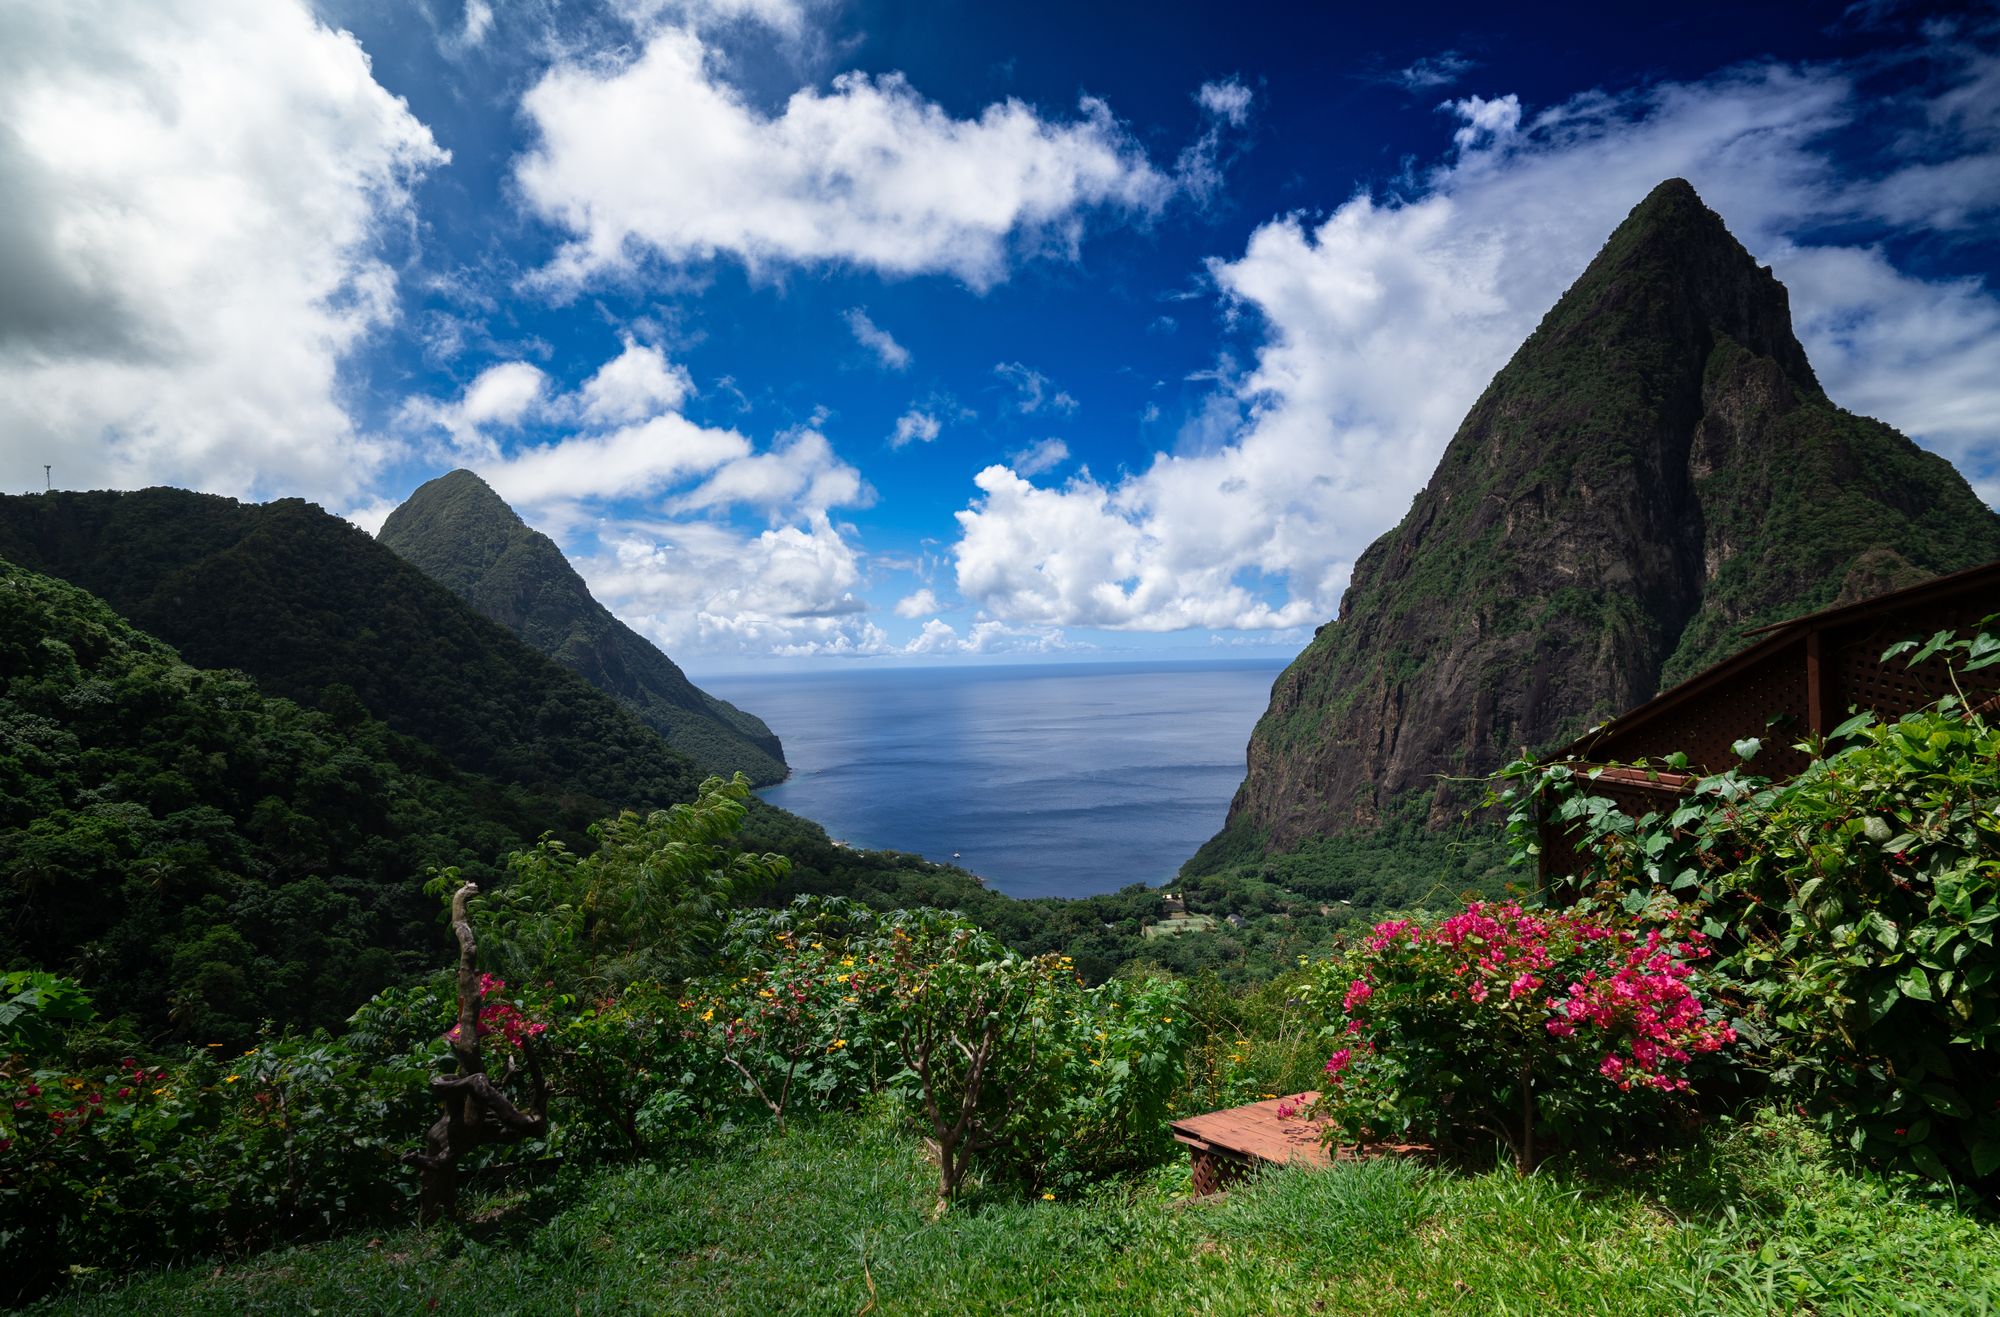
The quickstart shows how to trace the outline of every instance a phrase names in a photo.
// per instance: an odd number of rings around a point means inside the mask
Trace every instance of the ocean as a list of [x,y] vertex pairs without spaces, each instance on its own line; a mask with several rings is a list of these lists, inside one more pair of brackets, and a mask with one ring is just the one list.
[[1246,744],[1282,662],[1237,660],[1182,663],[1111,663],[1035,666],[849,670],[821,673],[700,678],[701,687],[763,718],[782,739],[792,778],[760,793],[767,801],[815,821],[851,847],[907,851],[970,869],[997,890],[1020,897],[1088,895],[1166,879],[1223,824],[1229,802],[1244,773]]

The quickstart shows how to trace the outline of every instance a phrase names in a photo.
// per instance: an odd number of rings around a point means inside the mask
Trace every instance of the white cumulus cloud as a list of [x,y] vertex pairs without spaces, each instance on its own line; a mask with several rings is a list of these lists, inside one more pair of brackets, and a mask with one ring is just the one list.
[[539,140],[515,167],[520,191],[534,212],[572,235],[547,275],[559,283],[575,283],[600,272],[624,270],[647,255],[678,263],[726,255],[755,269],[832,261],[896,275],[944,272],[982,290],[1000,280],[1020,252],[1074,253],[1090,210],[1145,214],[1158,210],[1174,190],[1102,102],[1086,96],[1070,121],[1047,120],[1015,99],[991,105],[974,118],[956,119],[897,75],[842,74],[825,90],[802,88],[775,114],[764,114],[723,78],[714,52],[688,28],[662,27],[630,59],[581,58],[559,61],[524,97],[523,110]]
[[1488,101],[1476,95],[1449,103],[1444,107],[1453,111],[1463,122],[1454,133],[1453,142],[1462,150],[1470,149],[1485,140],[1509,137],[1519,129],[1521,108],[1518,96],[1512,93]]
[[585,420],[598,423],[624,423],[678,409],[694,388],[686,368],[668,361],[660,348],[642,344],[627,336],[621,354],[605,363],[584,385],[581,391],[582,414]]
[[895,615],[907,619],[913,619],[937,613],[941,607],[933,591],[928,588],[921,588],[898,601],[894,608]]
[[1197,103],[1208,113],[1234,126],[1241,126],[1246,122],[1253,95],[1249,88],[1235,78],[1202,84],[1196,94]]
[[458,399],[448,402],[422,396],[406,400],[401,412],[405,424],[419,428],[434,427],[445,432],[453,454],[459,457],[494,456],[499,450],[492,432],[518,426],[547,403],[548,381],[545,373],[531,363],[510,360],[486,367],[467,385]]
[[76,0],[0,7],[0,381],[0,459],[19,473],[53,460],[58,483],[88,487],[168,482],[236,494],[354,498],[395,451],[392,443],[359,432],[340,401],[342,360],[396,315],[396,278],[381,244],[408,221],[412,181],[448,158],[404,103],[374,81],[368,58],[351,36],[326,26],[299,0]]
[[941,434],[941,422],[934,414],[918,409],[912,409],[899,417],[889,438],[891,448],[902,448],[914,442],[930,443]]
[[[1834,401],[1884,419],[1953,459],[1984,489],[2000,486],[2000,299],[1979,279],[1927,279],[1897,268],[1881,248],[1814,241],[1830,224],[1896,220],[1878,186],[1835,166],[1823,152],[1840,131],[1868,116],[1896,115],[1906,150],[1954,173],[2000,176],[2000,136],[1935,107],[1986,77],[1984,57],[1947,46],[1930,53],[1959,71],[1935,102],[1864,99],[1845,69],[1761,64],[1733,69],[1698,83],[1662,83],[1623,93],[1593,92],[1533,113],[1513,95],[1452,101],[1454,148],[1403,197],[1355,196],[1321,219],[1282,215],[1255,230],[1241,256],[1209,266],[1226,303],[1262,333],[1250,369],[1223,368],[1205,422],[1183,435],[1183,446],[1105,484],[1084,476],[1047,488],[999,465],[979,472],[954,553],[962,598],[1007,621],[1160,630],[1188,627],[1288,627],[1332,616],[1356,555],[1396,520],[1424,483],[1467,408],[1633,205],[1666,177],[1687,177],[1751,250],[1789,284],[1798,331]],[[1966,210],[1944,207],[1935,224],[1952,231]]]
[[884,368],[896,371],[906,370],[911,362],[911,353],[889,333],[875,324],[863,308],[856,307],[848,310],[843,317],[858,342],[872,353]]
[[656,523],[630,522],[607,527],[600,535],[610,551],[576,562],[595,595],[623,619],[669,649],[790,656],[816,654],[855,656],[888,652],[892,648],[882,630],[865,616],[865,605],[856,594],[863,578],[857,552],[823,512],[796,524],[774,527],[752,536],[713,522]]

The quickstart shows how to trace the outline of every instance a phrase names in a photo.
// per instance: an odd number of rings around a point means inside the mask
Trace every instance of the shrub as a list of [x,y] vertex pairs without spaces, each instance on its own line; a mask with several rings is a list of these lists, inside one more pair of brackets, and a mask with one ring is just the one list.
[[378,1062],[324,1038],[276,1038],[225,1062],[203,1048],[184,1060],[125,1059],[105,1069],[39,1067],[0,1082],[0,1250],[9,1298],[31,1293],[63,1272],[126,1266],[331,1229],[339,1223],[396,1211],[407,1187],[395,1173],[396,1155],[427,1119],[420,1066],[408,1057]]
[[1386,920],[1345,957],[1322,965],[1312,995],[1336,1021],[1328,1029],[1338,1045],[1327,1059],[1320,1108],[1332,1137],[1350,1139],[1411,1138],[1460,1149],[1478,1139],[1500,1138],[1523,1169],[1531,1169],[1551,1137],[1573,1147],[1615,1127],[1623,1135],[1683,1108],[1702,1063],[1735,1039],[1734,1029],[1709,1003],[1700,965],[1710,954],[1702,935],[1670,908],[1656,922],[1638,923],[1597,910],[1529,911],[1516,904],[1473,903],[1461,914],[1433,922]]
[[950,1199],[973,1162],[1034,1187],[1064,1187],[1157,1161],[1171,1149],[1164,1118],[1181,1083],[1189,1025],[1184,986],[1173,980],[1119,980],[1087,989],[1066,956],[1020,957],[956,914],[925,909],[880,915],[849,901],[803,899],[787,910],[740,915],[730,942],[739,973],[689,988],[711,1043],[773,1113],[804,1098],[815,1106],[848,1105],[868,1090],[894,1090],[918,1113],[941,1161],[940,1202]]
[[[1675,811],[1630,819],[1590,792],[1590,775],[1561,765],[1532,771],[1526,791],[1578,827],[1587,867],[1564,882],[1566,890],[1619,892],[1640,902],[1670,893],[1698,912],[1723,955],[1718,967],[1749,1003],[1774,1084],[1854,1150],[1940,1178],[2000,1182],[2000,820],[2000,731],[1955,697],[1888,723],[1861,712],[1833,731],[1827,743],[1799,747],[1817,756],[1800,776],[1777,786],[1737,770],[1708,776]],[[2000,660],[2000,643],[1987,636],[1962,642],[1941,634],[1919,650],[1913,663],[1940,653],[1964,658],[1967,670]]]
[[[476,921],[483,950],[506,975],[523,982],[555,981],[567,987],[676,979],[712,968],[714,949],[735,907],[785,876],[790,862],[778,854],[755,855],[734,850],[731,844],[746,815],[750,781],[738,772],[731,781],[707,778],[696,800],[645,814],[628,811],[591,827],[598,849],[582,859],[552,836],[510,858],[511,882],[482,896]],[[446,901],[459,884],[455,870],[436,873],[426,889]]]

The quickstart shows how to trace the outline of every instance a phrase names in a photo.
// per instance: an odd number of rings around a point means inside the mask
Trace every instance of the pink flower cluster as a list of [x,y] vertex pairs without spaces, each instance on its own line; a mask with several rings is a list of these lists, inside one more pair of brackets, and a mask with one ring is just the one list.
[[[1593,1029],[1604,1048],[1598,1072],[1624,1092],[1636,1085],[1666,1091],[1686,1091],[1689,1081],[1668,1072],[1737,1039],[1729,1024],[1707,1019],[1701,1002],[1688,984],[1693,963],[1712,954],[1699,931],[1680,937],[1656,927],[1643,937],[1573,912],[1532,912],[1509,903],[1478,903],[1430,928],[1405,919],[1380,922],[1364,943],[1377,962],[1350,983],[1342,1000],[1347,1036],[1361,1035],[1370,1026],[1366,1014],[1383,983],[1377,974],[1406,957],[1409,970],[1463,986],[1448,988],[1447,997],[1483,1005],[1505,988],[1497,1006],[1531,1011],[1531,1020],[1546,1010],[1546,1034],[1558,1039],[1576,1038],[1581,1027]],[[1345,1046],[1330,1057],[1325,1069],[1338,1085],[1353,1059]],[[1539,996],[1551,979],[1568,987],[1550,996]],[[1357,1043],[1372,1053],[1373,1043]]]
[[1636,1084],[1666,1091],[1686,1091],[1689,1081],[1663,1073],[1668,1064],[1685,1065],[1696,1054],[1711,1053],[1736,1040],[1736,1031],[1726,1023],[1706,1019],[1701,1003],[1685,982],[1693,971],[1687,961],[1706,958],[1710,953],[1699,931],[1676,944],[1661,929],[1650,929],[1643,944],[1627,935],[1627,946],[1608,974],[1590,969],[1561,996],[1551,997],[1546,1003],[1554,1015],[1545,1025],[1552,1036],[1571,1037],[1585,1023],[1616,1039],[1599,1065],[1599,1073],[1625,1091]]
[[[529,1039],[546,1033],[547,1023],[529,1020],[510,1002],[502,1000],[482,1005],[477,1017],[476,1034],[482,1038],[497,1034],[506,1045],[518,1048]],[[505,991],[505,981],[488,973],[481,973],[478,986],[481,996]],[[459,1027],[455,1025],[445,1034],[446,1038],[455,1040],[459,1034]]]

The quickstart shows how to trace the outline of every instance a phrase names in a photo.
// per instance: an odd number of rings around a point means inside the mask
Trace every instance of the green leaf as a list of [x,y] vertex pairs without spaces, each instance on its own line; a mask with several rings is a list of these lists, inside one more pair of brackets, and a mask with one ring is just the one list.
[[1909,1154],[1912,1161],[1918,1168],[1933,1179],[1942,1180],[1950,1178],[1947,1170],[1934,1149],[1928,1143],[1911,1146]]
[[1865,710],[1855,714],[1840,724],[1828,734],[1828,740],[1836,740],[1853,734],[1873,725],[1877,721],[1874,711]]
[[1950,630],[1939,630],[1909,659],[1907,665],[1913,667],[1927,660],[1951,643],[1954,637]]
[[1922,968],[1917,966],[1911,966],[1898,982],[1897,987],[1901,995],[1917,1001],[1929,1002],[1933,1000],[1930,984]]
[[1934,1110],[1959,1120],[1969,1119],[1971,1113],[1968,1105],[1956,1090],[1940,1084],[1925,1084],[1920,1091],[1923,1100]]
[[1898,1002],[1902,995],[1895,983],[1885,981],[1875,985],[1868,993],[1868,1005],[1871,1023],[1879,1023]]
[[1970,1141],[1969,1148],[1974,1174],[1982,1179],[2000,1169],[2000,1139],[1979,1138]]
[[1741,758],[1746,761],[1755,757],[1760,751],[1762,747],[1761,738],[1749,737],[1734,742],[1732,746],[1733,751]]
[[1916,648],[1918,642],[1914,640],[1903,640],[1890,646],[1883,651],[1879,661],[1886,662],[1892,658],[1908,652]]

